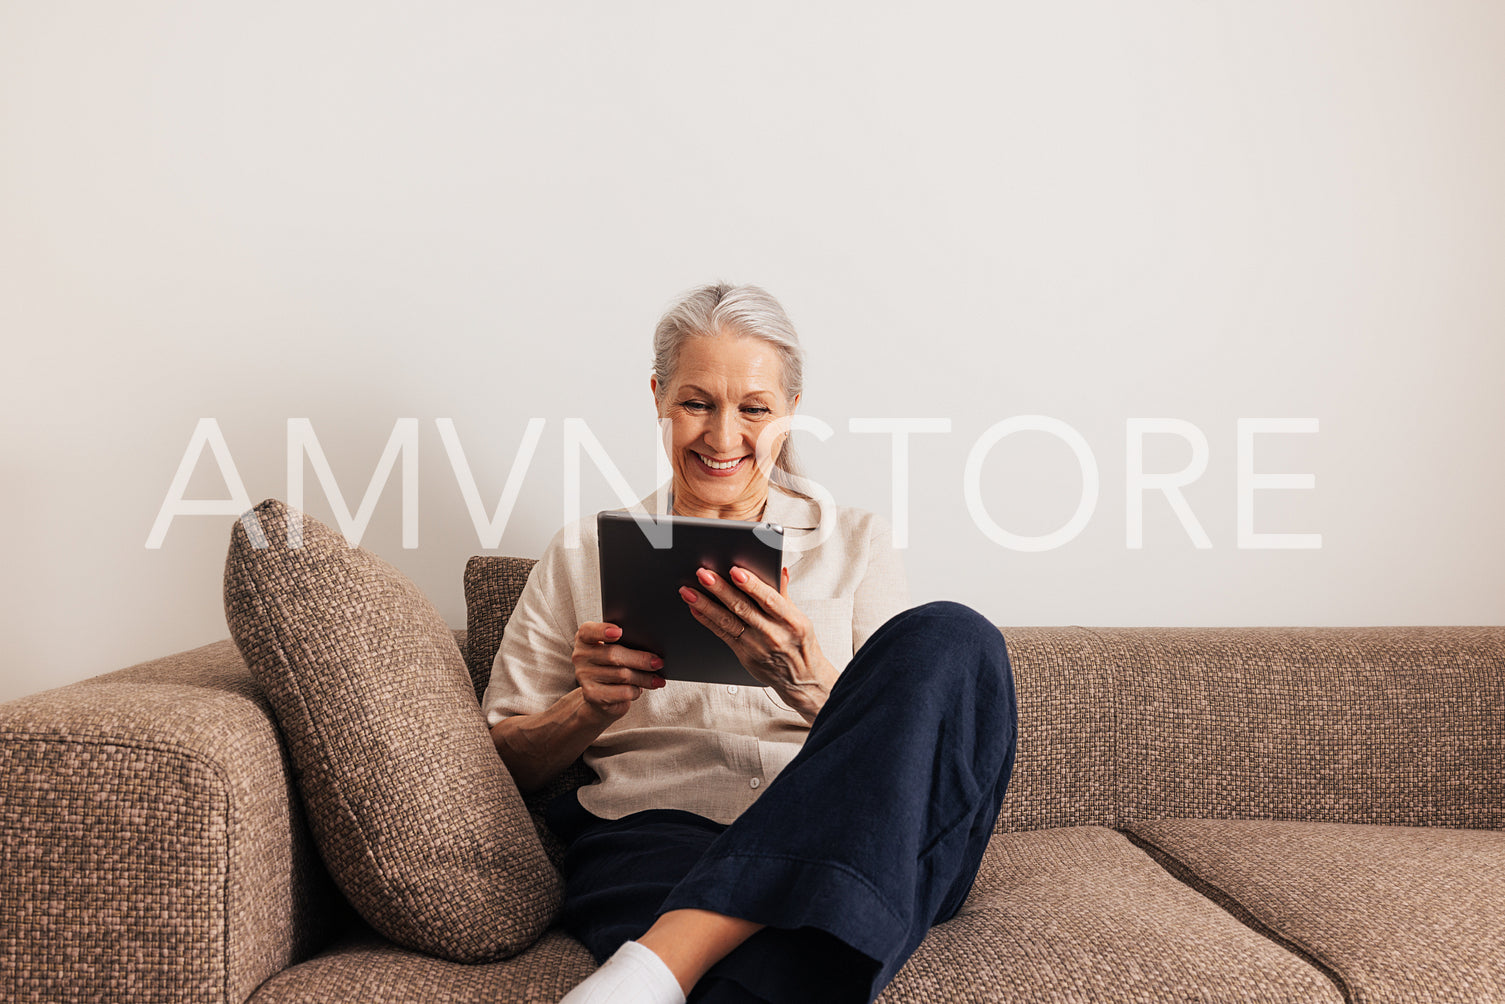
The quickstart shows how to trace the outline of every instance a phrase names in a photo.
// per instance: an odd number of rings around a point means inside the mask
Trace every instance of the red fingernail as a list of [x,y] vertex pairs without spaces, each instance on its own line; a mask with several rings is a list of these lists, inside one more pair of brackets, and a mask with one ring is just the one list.
[[650,660],[650,665],[652,669],[657,670],[662,668],[664,664],[662,658],[655,657]]
[[660,689],[667,685],[667,680],[661,678],[657,678],[654,683],[654,689]]
[[732,579],[739,584],[747,581],[748,573],[739,568],[733,567],[730,572]]
[[714,575],[709,570],[701,568],[697,572],[697,578],[703,583],[707,585],[713,584],[714,580]]
[[680,587],[680,594],[686,601],[693,604],[698,600],[698,594],[693,590],[687,587]]
[[614,640],[621,636],[621,629],[617,627],[613,626],[607,628],[604,633],[610,639]]

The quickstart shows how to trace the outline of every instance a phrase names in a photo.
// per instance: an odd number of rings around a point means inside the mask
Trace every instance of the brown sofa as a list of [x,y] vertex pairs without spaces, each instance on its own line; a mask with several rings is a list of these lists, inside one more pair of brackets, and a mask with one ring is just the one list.
[[[1020,1001],[1505,1001],[1505,627],[1273,628],[1004,628],[1021,700],[1020,755],[1002,817],[972,894],[959,915],[935,929],[880,999],[885,1002]],[[309,834],[286,746],[266,699],[229,640],[0,705],[0,998],[17,1001],[368,1002],[553,1002],[593,967],[584,949],[556,927],[512,959],[468,966],[401,949],[366,926],[332,884]],[[478,557],[467,567],[468,632],[458,632],[478,693],[529,561]]]

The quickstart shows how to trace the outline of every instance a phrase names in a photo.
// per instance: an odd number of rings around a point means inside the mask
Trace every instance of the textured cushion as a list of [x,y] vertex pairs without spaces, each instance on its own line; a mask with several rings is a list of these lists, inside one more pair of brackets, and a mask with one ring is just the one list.
[[1332,973],[1354,1002],[1473,1002],[1505,1000],[1505,832],[1271,821],[1170,820],[1132,825],[1131,833],[1169,868],[1251,925],[1302,952]]
[[[489,682],[493,663],[507,623],[536,560],[505,556],[474,556],[468,561],[464,575],[464,591],[467,605],[466,660],[479,702]],[[545,785],[524,797],[541,841],[555,867],[562,866],[565,847],[548,826],[546,820],[547,805],[558,795],[595,781],[598,776],[578,757],[572,765]]]
[[[1329,979],[1278,945],[1258,935],[1180,883],[1119,834],[1100,828],[1076,828],[994,836],[973,892],[957,917],[935,928],[878,1000],[883,1004],[1098,1002],[1160,1004],[1167,1001],[1216,1001],[1222,1004],[1340,1004],[1342,999]],[[250,1004],[338,1004],[373,1001],[442,1001],[458,1004],[555,1001],[595,968],[585,948],[555,929],[526,952],[505,962],[484,966],[460,966],[410,955],[373,936],[358,937],[267,982]]]
[[553,917],[560,900],[560,877],[546,857],[511,778],[489,738],[463,659],[448,625],[411,582],[385,562],[362,549],[348,547],[342,536],[304,515],[302,547],[287,547],[288,507],[269,499],[235,523],[226,565],[225,606],[231,633],[252,672],[266,693],[287,741],[313,834],[328,869],[356,910],[376,929],[400,944],[458,961],[484,961],[516,953],[537,938]]
[[879,999],[880,1004],[935,1004],[939,1002],[1111,1002],[1125,1004],[1193,1001],[1337,1004],[1343,1000],[1329,978],[1287,950],[1255,933],[1175,879],[1121,835],[1096,826],[994,835],[972,892],[957,917],[935,927]]
[[464,574],[464,592],[467,609],[467,635],[466,660],[479,703],[490,680],[494,659],[500,647],[504,630],[536,560],[506,556],[473,556],[467,563]]
[[[1505,627],[1141,628],[1004,627],[1020,702],[1019,750],[1015,773],[997,825],[1000,832],[1173,817],[1247,817],[1483,828],[1505,828],[1505,772],[1496,768],[1505,746]],[[479,696],[483,692],[505,625],[533,562],[527,559],[479,555],[466,566],[468,661]]]
[[356,935],[318,957],[284,971],[265,983],[247,1004],[372,1004],[376,1002],[431,1004],[553,1004],[596,969],[595,962],[582,944],[555,928],[521,954],[506,960],[482,965],[466,965],[414,955],[369,932]]
[[1505,627],[1255,628],[1097,629],[1116,674],[1120,822],[1170,818],[1279,818],[1311,821],[1489,829],[1505,827],[1505,671]]
[[1080,627],[1004,627],[1002,631],[1009,653],[1018,698],[1020,727],[1016,763],[996,829],[1000,832],[1086,825],[1111,825],[1115,822],[1113,677],[1093,632]]

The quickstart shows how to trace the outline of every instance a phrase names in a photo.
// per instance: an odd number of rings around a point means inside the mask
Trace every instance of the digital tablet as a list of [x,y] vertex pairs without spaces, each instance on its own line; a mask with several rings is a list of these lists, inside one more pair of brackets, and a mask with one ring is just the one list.
[[717,684],[764,686],[744,669],[728,645],[694,617],[678,590],[686,585],[702,595],[710,595],[696,577],[697,569],[708,568],[734,588],[727,574],[733,565],[744,568],[778,590],[782,566],[784,530],[779,524],[713,518],[639,515],[621,510],[599,512],[597,516],[603,620],[621,627],[620,645],[657,654],[665,661],[661,674],[666,680],[689,680]]

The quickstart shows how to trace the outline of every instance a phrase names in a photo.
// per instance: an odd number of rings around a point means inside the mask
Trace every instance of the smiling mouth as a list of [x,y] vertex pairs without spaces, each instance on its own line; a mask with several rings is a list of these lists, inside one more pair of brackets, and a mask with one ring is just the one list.
[[747,457],[740,457],[730,461],[714,461],[698,453],[694,453],[704,466],[711,470],[718,471],[729,471],[738,467]]

